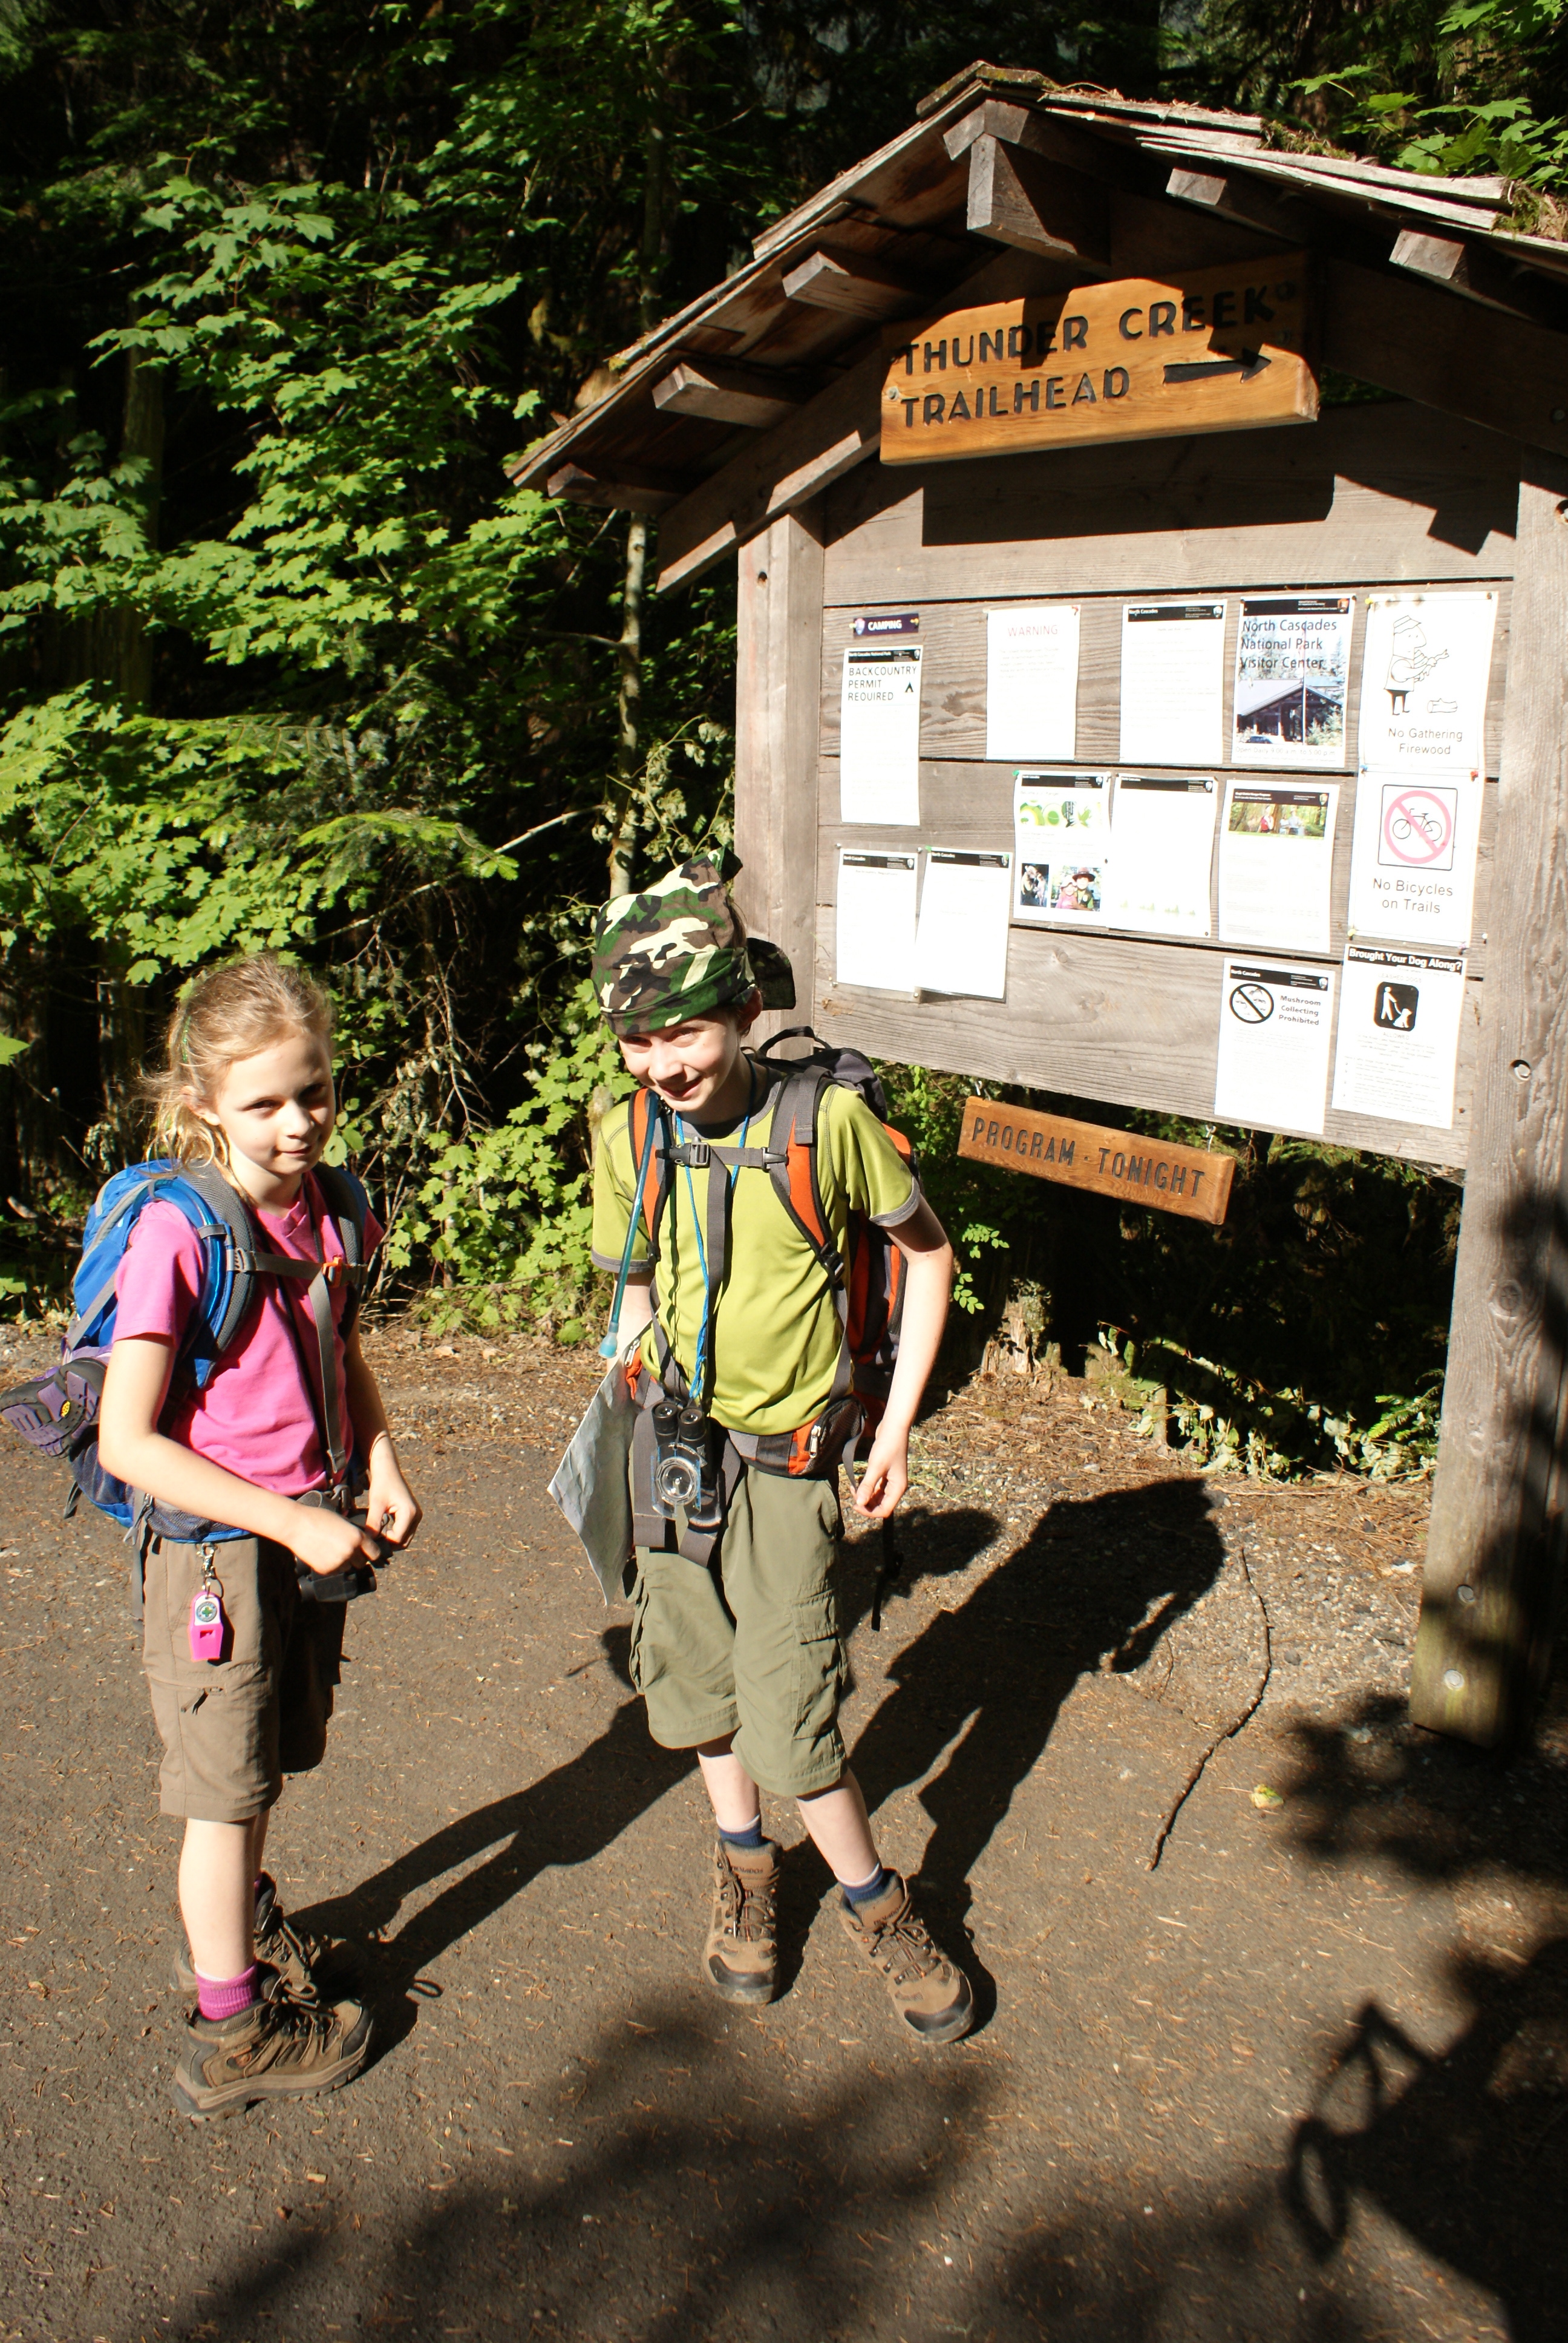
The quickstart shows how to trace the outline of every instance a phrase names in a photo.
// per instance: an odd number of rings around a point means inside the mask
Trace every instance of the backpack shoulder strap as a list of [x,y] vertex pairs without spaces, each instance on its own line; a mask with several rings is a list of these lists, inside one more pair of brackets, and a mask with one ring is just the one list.
[[818,1143],[821,1101],[832,1080],[827,1071],[808,1062],[797,1070],[785,1070],[774,1110],[770,1136],[774,1153],[783,1158],[769,1172],[776,1194],[793,1224],[809,1245],[835,1292],[842,1296],[845,1264],[835,1242],[823,1200],[818,1169]]
[[343,1243],[347,1292],[340,1328],[346,1339],[357,1315],[366,1273],[366,1240],[369,1204],[367,1192],[362,1182],[347,1166],[317,1164],[312,1175]]
[[[207,1349],[214,1363],[231,1345],[251,1303],[256,1271],[257,1232],[243,1200],[215,1163],[196,1166],[172,1166],[167,1178],[154,1182],[154,1191],[180,1184],[195,1192],[208,1211],[211,1234],[222,1242],[206,1245],[201,1314],[206,1329]],[[177,1194],[167,1200],[179,1203]]]
[[628,1127],[633,1172],[642,1162],[648,1142],[650,1118],[657,1117],[658,1123],[642,1197],[642,1214],[648,1239],[650,1262],[656,1264],[659,1257],[659,1232],[670,1186],[671,1169],[668,1151],[669,1137],[663,1114],[658,1111],[652,1091],[640,1085],[628,1101]]

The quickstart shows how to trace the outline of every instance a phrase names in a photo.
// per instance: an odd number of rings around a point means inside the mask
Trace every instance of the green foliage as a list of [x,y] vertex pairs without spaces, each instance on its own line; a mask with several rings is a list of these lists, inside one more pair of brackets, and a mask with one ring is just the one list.
[[390,1233],[387,1249],[392,1267],[408,1267],[418,1253],[436,1263],[438,1283],[425,1304],[434,1323],[442,1327],[463,1323],[488,1331],[524,1324],[554,1330],[561,1340],[578,1340],[593,1279],[590,1252],[592,1138],[608,1106],[635,1088],[586,980],[577,987],[552,1037],[531,1045],[528,1095],[500,1125],[468,1137],[437,1140],[430,1151],[427,1175]]

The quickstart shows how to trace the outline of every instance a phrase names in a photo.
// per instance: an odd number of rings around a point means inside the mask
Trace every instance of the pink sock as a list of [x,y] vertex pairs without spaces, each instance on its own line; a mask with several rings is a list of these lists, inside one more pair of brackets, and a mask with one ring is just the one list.
[[207,2020],[223,2020],[241,2014],[256,2003],[259,1997],[256,1987],[257,1966],[254,1963],[232,1980],[213,1980],[196,1973],[199,2014]]

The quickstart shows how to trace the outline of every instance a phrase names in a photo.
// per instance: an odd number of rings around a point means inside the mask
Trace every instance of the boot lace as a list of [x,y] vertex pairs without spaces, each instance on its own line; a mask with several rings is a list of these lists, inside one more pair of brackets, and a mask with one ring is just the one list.
[[944,1956],[937,1949],[925,1926],[908,1904],[903,1911],[883,1923],[875,1931],[869,1949],[871,1958],[895,1983],[916,1984],[928,1976],[943,1976],[950,1967]]
[[727,1858],[722,1866],[719,1891],[725,1935],[739,1942],[755,1943],[771,1939],[775,1924],[775,1886],[772,1880],[755,1884],[746,1881]]
[[336,2022],[331,2013],[302,2006],[297,2002],[275,2002],[269,2003],[270,2019],[265,2020],[255,2042],[236,2057],[235,2064],[245,2070],[259,2072],[277,2068],[306,2066],[328,2045]]

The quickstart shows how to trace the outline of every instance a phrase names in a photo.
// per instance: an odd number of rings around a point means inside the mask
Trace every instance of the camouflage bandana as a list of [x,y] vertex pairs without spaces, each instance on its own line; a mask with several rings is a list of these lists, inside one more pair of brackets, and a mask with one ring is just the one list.
[[592,982],[607,1022],[617,1035],[655,1031],[742,1001],[754,988],[760,989],[766,1007],[793,1007],[795,988],[788,959],[778,948],[759,939],[749,939],[713,860],[699,858],[680,866],[643,890],[612,899],[598,914],[593,948]]

